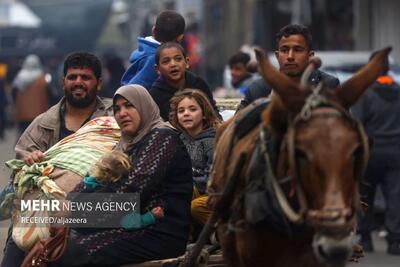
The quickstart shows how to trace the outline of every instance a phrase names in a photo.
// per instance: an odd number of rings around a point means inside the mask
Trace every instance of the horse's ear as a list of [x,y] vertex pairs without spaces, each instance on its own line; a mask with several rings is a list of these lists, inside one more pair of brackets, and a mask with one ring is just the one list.
[[291,111],[296,112],[300,109],[304,102],[305,96],[305,92],[301,90],[297,84],[291,80],[284,74],[278,71],[269,61],[262,50],[258,48],[255,48],[255,52],[257,60],[259,64],[259,71],[261,75],[268,84],[274,91],[274,93],[278,94],[286,108]]
[[344,107],[348,108],[357,101],[357,100],[362,94],[381,74],[384,68],[384,63],[388,55],[392,49],[390,46],[381,50],[375,52],[371,60],[347,81],[335,90],[334,94]]

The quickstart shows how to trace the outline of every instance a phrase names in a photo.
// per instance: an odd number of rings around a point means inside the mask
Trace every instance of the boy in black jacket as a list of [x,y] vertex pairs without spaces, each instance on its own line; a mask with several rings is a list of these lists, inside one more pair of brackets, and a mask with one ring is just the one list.
[[167,122],[169,118],[170,105],[169,101],[176,92],[188,88],[197,89],[206,94],[214,109],[218,115],[219,115],[213,96],[209,87],[204,80],[193,73],[187,70],[188,66],[188,59],[184,50],[178,43],[168,42],[163,44],[157,49],[155,58],[156,64],[155,68],[160,76],[153,84],[149,92],[159,107],[161,117]]

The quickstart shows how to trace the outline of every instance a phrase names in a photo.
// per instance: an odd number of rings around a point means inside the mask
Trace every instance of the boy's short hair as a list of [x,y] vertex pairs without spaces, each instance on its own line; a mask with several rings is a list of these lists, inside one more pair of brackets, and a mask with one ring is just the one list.
[[232,67],[233,65],[242,63],[245,67],[247,65],[250,60],[250,56],[246,53],[240,51],[234,55],[229,59],[229,66]]
[[176,37],[184,33],[185,27],[185,21],[182,15],[174,11],[170,10],[165,10],[158,15],[155,23],[154,32],[154,38],[158,41],[162,43],[167,42],[174,41]]
[[283,36],[284,37],[289,37],[289,36],[298,34],[303,36],[309,49],[312,50],[312,36],[309,30],[306,26],[297,24],[290,24],[280,29],[280,30],[276,35],[276,47],[279,48],[279,43]]
[[187,57],[186,52],[183,47],[179,44],[174,42],[167,42],[162,44],[157,48],[155,56],[155,64],[157,65],[159,64],[160,56],[161,52],[165,49],[170,48],[176,48],[182,52],[182,54],[185,58]]
[[73,68],[88,68],[92,70],[94,74],[97,79],[100,79],[102,74],[102,68],[101,63],[98,57],[90,53],[86,52],[73,52],[67,56],[64,62],[63,71],[64,77],[66,76],[68,69]]

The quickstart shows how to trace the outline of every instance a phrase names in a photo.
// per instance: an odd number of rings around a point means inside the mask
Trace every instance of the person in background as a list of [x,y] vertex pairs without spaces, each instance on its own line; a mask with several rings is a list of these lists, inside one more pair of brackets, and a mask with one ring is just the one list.
[[180,42],[182,41],[185,28],[185,21],[182,15],[172,10],[165,10],[157,16],[155,24],[152,29],[152,36],[138,38],[138,48],[131,53],[130,60],[130,65],[122,77],[121,82],[122,85],[133,84],[139,84],[149,90],[154,82],[157,78],[157,74],[154,68],[156,50],[160,45],[161,43],[170,42]]
[[193,199],[191,205],[191,215],[196,222],[203,226],[209,218],[211,212],[207,206],[207,201],[208,197],[206,191],[207,182],[213,158],[213,149],[216,130],[219,126],[221,122],[205,94],[198,90],[190,89],[185,89],[176,93],[172,98],[170,102],[171,110],[169,116],[170,123],[176,128],[180,130],[180,137],[187,149],[191,158],[193,174],[194,190]]
[[200,71],[202,58],[200,53],[201,45],[199,27],[200,29],[199,23],[195,16],[194,12],[188,12],[185,17],[188,18],[189,22],[187,27],[185,31],[184,39],[181,43],[187,54],[190,59],[190,67],[193,72],[197,73]]
[[0,139],[1,141],[4,137],[5,130],[7,121],[6,120],[6,107],[8,103],[7,99],[6,88],[6,76],[7,68],[5,64],[1,63],[0,64]]
[[253,74],[248,71],[247,65],[250,61],[250,56],[246,53],[240,51],[232,56],[229,60],[229,65],[231,76],[231,83],[233,87],[237,92],[237,94],[243,96],[245,93],[249,85],[253,80]]
[[15,106],[15,120],[17,124],[19,135],[21,135],[33,120],[40,114],[46,111],[49,106],[49,98],[47,88],[47,83],[45,79],[45,75],[39,57],[36,55],[31,54],[26,57],[24,61],[21,69],[17,74],[13,81],[11,86],[12,90],[12,95],[14,96]]
[[121,78],[125,71],[125,67],[122,59],[116,54],[112,52],[108,52],[103,55],[103,64],[107,73],[106,78],[103,84],[103,89],[99,92],[99,96],[102,97],[112,98],[115,92],[120,86]]
[[61,80],[62,79],[58,78],[62,76],[62,59],[58,56],[53,55],[48,58],[45,62],[45,69],[46,75],[45,75],[48,86],[49,100],[50,105],[52,106],[58,103],[60,100],[64,95],[62,88]]
[[400,109],[400,86],[388,75],[389,67],[388,59],[386,59],[384,70],[373,85],[371,86],[351,109],[352,113],[361,121],[372,144],[369,161],[362,181],[360,185],[360,191],[362,199],[369,205],[364,215],[360,217],[358,227],[358,233],[362,236],[360,241],[365,251],[370,252],[374,250],[371,235],[373,225],[374,213],[374,202],[377,186],[380,185],[386,205],[385,216],[385,226],[388,232],[387,240],[388,244],[387,253],[394,255],[400,255],[400,215],[399,211],[400,195],[400,116],[398,116]]
[[173,42],[169,42],[163,44],[157,48],[155,59],[156,59],[156,69],[160,76],[154,83],[149,91],[149,92],[158,106],[160,110],[161,117],[166,121],[168,121],[169,117],[170,106],[169,101],[177,91],[181,91],[185,88],[193,88],[202,91],[207,97],[217,114],[219,114],[213,96],[209,87],[203,79],[191,72],[187,70],[188,66],[188,59],[184,50],[181,45]]
[[[295,82],[299,83],[302,75],[308,65],[310,59],[314,54],[312,43],[312,36],[309,30],[306,26],[294,24],[289,24],[282,28],[276,35],[276,42],[277,50],[274,52],[279,64],[279,70]],[[273,89],[261,78],[259,78],[249,85],[245,93],[244,99],[239,103],[238,110],[239,110],[247,106],[255,100],[262,97],[267,97]],[[316,85],[322,81],[326,87],[334,89],[340,84],[338,79],[319,70],[315,70],[310,76],[309,81],[311,84]]]

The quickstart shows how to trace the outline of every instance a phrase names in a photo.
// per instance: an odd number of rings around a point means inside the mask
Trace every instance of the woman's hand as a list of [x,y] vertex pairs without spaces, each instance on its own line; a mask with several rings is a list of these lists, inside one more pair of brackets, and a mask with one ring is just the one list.
[[159,219],[163,218],[164,216],[163,208],[159,207],[156,207],[152,209],[151,212],[154,217],[154,218]]

